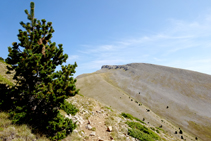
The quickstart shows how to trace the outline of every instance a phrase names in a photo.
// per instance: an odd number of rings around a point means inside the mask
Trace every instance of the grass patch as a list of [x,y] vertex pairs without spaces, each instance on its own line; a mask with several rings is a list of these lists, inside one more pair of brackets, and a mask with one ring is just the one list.
[[9,127],[7,126],[11,125],[12,121],[10,120],[9,119],[9,114],[5,112],[0,112],[0,128],[4,128],[2,129]]
[[88,120],[91,116],[91,113],[85,113],[84,115],[84,119]]
[[93,131],[96,131],[96,128],[94,127],[93,126],[91,130]]
[[131,120],[135,119],[134,118],[131,114],[123,113],[121,115],[126,118],[130,119]]
[[155,128],[151,127],[149,128],[154,131],[155,131]]
[[13,83],[4,77],[0,74],[0,83],[2,83],[7,84],[12,86],[13,84]]
[[82,137],[79,136],[79,133],[75,132],[72,132],[70,135],[63,139],[61,140],[64,141],[83,141]]
[[109,107],[105,106],[105,108],[113,112],[113,110]]
[[142,141],[154,141],[154,139],[150,136],[147,134],[146,134],[139,130],[134,128],[130,129],[128,129],[128,134],[133,137]]
[[7,64],[5,61],[0,59],[0,62],[3,63]]
[[14,139],[12,140],[16,141],[15,140],[17,141],[22,140],[20,141],[25,140],[33,140],[37,137],[38,137],[38,141],[48,141],[50,140],[45,137],[46,136],[42,136],[39,134],[32,134],[31,129],[30,127],[24,124],[22,125],[12,124],[12,122],[9,118],[9,114],[5,112],[0,112],[0,137],[5,138],[3,139],[9,138],[13,133]]
[[157,129],[156,132],[159,133],[161,132]]
[[160,140],[160,137],[155,133],[151,130],[143,125],[137,122],[130,122],[128,121],[126,122],[131,129],[128,129],[128,134],[131,136],[140,140],[149,141]]
[[135,117],[134,118],[135,120],[141,122],[142,124],[146,124],[146,123],[139,119]]
[[77,94],[83,97],[85,96],[81,94],[81,93]]
[[157,129],[164,132],[165,131],[161,128],[157,127],[155,128]]
[[126,118],[131,120],[135,119],[137,121],[143,123],[141,124],[146,124],[146,123],[139,119],[135,117],[134,117],[130,114],[126,113],[122,113],[121,115]]
[[113,116],[108,116],[110,117],[107,117],[105,121],[105,125],[110,126],[114,126],[116,122]]

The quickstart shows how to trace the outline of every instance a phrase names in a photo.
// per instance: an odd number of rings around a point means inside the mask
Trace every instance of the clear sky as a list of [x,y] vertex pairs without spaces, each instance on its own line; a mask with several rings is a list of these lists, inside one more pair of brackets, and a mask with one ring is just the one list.
[[[38,19],[45,19],[52,22],[55,30],[52,41],[58,44],[63,44],[64,51],[69,57],[65,64],[72,64],[76,61],[78,65],[74,77],[84,73],[90,73],[100,69],[102,65],[122,65],[130,63],[148,63],[185,69],[211,74],[211,0],[34,0],[35,4],[35,17]],[[17,36],[19,28],[21,28],[20,21],[28,22],[24,9],[30,9],[30,0],[0,0],[0,56],[4,58],[8,57],[8,46],[12,46],[12,42],[18,42]],[[56,70],[60,70],[59,66]]]

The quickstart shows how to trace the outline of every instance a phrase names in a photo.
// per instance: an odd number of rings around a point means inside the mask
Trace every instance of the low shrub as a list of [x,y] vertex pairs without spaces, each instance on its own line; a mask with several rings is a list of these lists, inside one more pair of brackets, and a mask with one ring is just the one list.
[[165,131],[161,128],[157,127],[155,128],[164,132]]
[[149,128],[154,131],[155,131],[155,128],[151,127]]
[[141,122],[142,124],[146,124],[146,123],[139,119],[135,117],[134,117],[130,114],[126,113],[122,113],[121,115],[126,118],[130,119],[131,120],[135,119],[137,121]]
[[134,118],[131,114],[123,113],[121,115],[126,118],[130,119],[131,120],[135,119]]
[[96,127],[92,127],[91,131],[92,129],[92,131],[96,131]]
[[111,111],[112,112],[114,111],[109,107],[105,106],[105,108]]
[[[160,138],[158,135],[151,130],[146,127],[143,125],[137,122],[126,122],[130,128],[133,128],[127,133],[133,137],[138,138],[135,136],[139,136],[137,137],[142,136],[140,137],[144,136],[148,138],[148,139],[147,141],[149,140],[150,141],[152,140],[153,141],[152,139],[159,140]],[[142,135],[136,135],[137,133],[140,134]],[[142,140],[141,138],[140,140]]]
[[150,136],[149,135],[144,133],[141,131],[137,129],[131,128],[133,129],[128,129],[128,135],[129,135],[135,138],[140,140],[141,141],[154,141],[154,139]]
[[135,117],[134,118],[135,120],[141,122],[143,124],[147,124],[145,122]]

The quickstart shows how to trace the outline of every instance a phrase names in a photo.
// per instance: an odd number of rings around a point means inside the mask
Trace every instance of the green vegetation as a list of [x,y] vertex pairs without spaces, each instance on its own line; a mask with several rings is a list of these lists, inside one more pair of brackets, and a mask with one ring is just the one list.
[[105,121],[105,125],[110,126],[114,126],[116,122],[115,118],[114,120],[115,115],[111,114],[113,115],[108,116]]
[[[0,82],[5,84],[0,84],[0,110],[9,113],[9,117],[14,125],[17,124],[30,126],[32,128],[32,132],[37,133],[41,133],[47,136],[51,140],[62,140],[76,128],[76,123],[73,123],[71,119],[66,118],[58,112],[63,109],[66,113],[75,114],[79,110],[64,100],[79,93],[79,89],[76,89],[75,84],[77,80],[72,77],[78,64],[63,66],[62,64],[67,61],[68,55],[63,53],[62,44],[58,44],[59,48],[57,48],[55,42],[51,43],[52,34],[54,30],[52,26],[52,22],[46,22],[45,18],[40,21],[34,18],[34,3],[30,2],[30,15],[27,9],[25,11],[30,21],[29,23],[19,22],[26,31],[19,30],[18,39],[21,43],[14,42],[12,43],[13,47],[8,47],[9,54],[5,61],[8,64],[7,69],[8,69],[7,74],[11,74],[11,72],[15,72],[13,79],[16,80],[16,84],[11,86],[7,85],[4,83],[12,84],[0,75]],[[61,65],[62,71],[55,71],[57,65]],[[4,123],[2,128],[8,125]],[[19,50],[22,46],[23,51]],[[15,128],[11,128],[12,131]]]
[[[156,130],[152,127],[151,128],[152,130],[149,129],[143,125],[142,124],[146,124],[146,123],[141,120],[137,118],[132,116],[131,114],[123,113],[121,115],[126,118],[131,120],[135,120],[139,122],[130,122],[128,121],[126,122],[130,128],[128,130],[128,135],[129,135],[142,141],[149,141],[160,140],[160,138],[156,133],[152,132]],[[141,124],[139,123],[143,123]]]
[[5,64],[9,65],[11,64],[8,64],[4,61],[6,60],[1,57],[0,58],[0,62]]
[[142,140],[145,141],[149,141],[160,140],[160,137],[155,133],[154,132],[143,125],[137,122],[130,122],[128,121],[126,122],[131,129],[128,129],[128,133],[129,135],[142,141]]
[[79,110],[80,109],[78,109],[73,105],[65,100],[64,103],[63,103],[60,105],[60,109],[64,110],[67,114],[75,115]]
[[113,112],[113,110],[109,107],[106,106],[104,107]]
[[7,84],[12,86],[13,84],[13,83],[1,75],[0,76],[0,83]]
[[131,114],[123,113],[121,115],[126,118],[130,119],[131,120],[135,119],[134,118]]
[[7,63],[3,60],[0,60],[0,62],[5,63],[5,64]]
[[155,131],[155,128],[151,127],[149,128],[154,131]]
[[155,128],[164,132],[164,130],[162,128],[158,127]]
[[141,131],[137,129],[133,128],[132,129],[128,129],[128,134],[133,137],[140,140],[141,141],[154,141],[154,139],[150,136],[147,134],[145,134]]
[[122,113],[121,115],[126,118],[130,119],[131,120],[135,119],[137,121],[141,122],[142,124],[146,124],[146,123],[139,119],[135,117],[134,117],[130,114],[126,113]]
[[134,118],[135,120],[141,122],[142,124],[146,124],[146,123],[139,119],[135,117]]
[[4,59],[1,57],[0,58],[0,62],[5,63]]
[[[157,133],[160,133],[160,131],[159,130],[165,131],[162,129],[158,127],[156,127],[157,129],[155,129],[156,128],[150,127],[151,130],[156,131]],[[159,129],[159,130],[158,130]]]
[[96,128],[94,127],[93,126],[91,130],[93,131],[96,131]]

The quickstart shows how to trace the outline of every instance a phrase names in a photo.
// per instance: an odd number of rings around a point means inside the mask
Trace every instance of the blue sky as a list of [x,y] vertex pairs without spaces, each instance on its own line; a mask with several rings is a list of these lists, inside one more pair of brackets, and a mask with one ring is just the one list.
[[[64,51],[69,57],[65,64],[72,64],[76,61],[78,65],[74,77],[84,73],[90,73],[100,69],[102,65],[122,65],[130,63],[148,63],[185,69],[211,74],[211,0],[119,0],[41,0],[35,0],[35,17],[38,19],[45,19],[52,22],[55,30],[52,41],[58,44],[63,44]],[[8,57],[8,46],[12,46],[12,42],[18,42],[17,35],[20,28],[20,21],[28,22],[27,16],[24,12],[25,9],[30,9],[30,0],[1,0],[0,5],[0,56],[4,58]],[[56,70],[60,70],[59,66]]]

